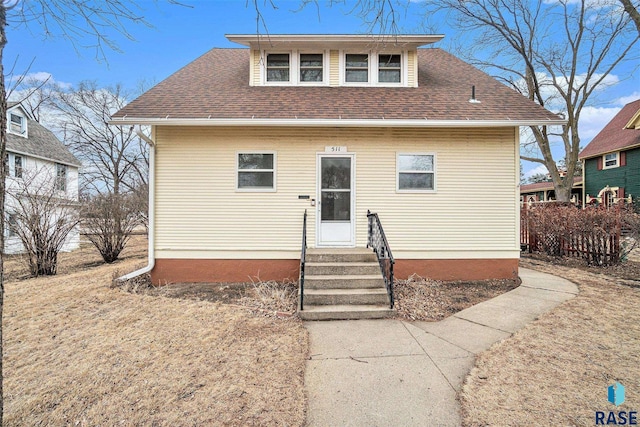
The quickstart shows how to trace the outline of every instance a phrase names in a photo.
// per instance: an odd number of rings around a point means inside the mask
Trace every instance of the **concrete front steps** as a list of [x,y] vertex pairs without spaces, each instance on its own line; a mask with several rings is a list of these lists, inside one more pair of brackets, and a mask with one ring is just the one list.
[[389,308],[389,301],[384,282],[376,256],[370,249],[358,248],[346,249],[308,249],[306,254],[304,292],[304,305],[303,310],[298,310],[300,317],[305,320],[371,319],[384,318],[393,315],[394,311]]

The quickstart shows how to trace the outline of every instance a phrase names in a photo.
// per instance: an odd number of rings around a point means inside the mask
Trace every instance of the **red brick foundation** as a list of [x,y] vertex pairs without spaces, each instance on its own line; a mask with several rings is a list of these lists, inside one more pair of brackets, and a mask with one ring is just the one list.
[[155,266],[151,273],[152,283],[157,284],[188,282],[218,282],[222,283],[247,282],[252,278],[258,277],[264,281],[271,280],[282,281],[286,279],[298,281],[300,260],[272,259],[265,260],[253,259],[230,260],[214,259],[156,259]]
[[[176,283],[183,282],[247,282],[251,278],[258,277],[262,280],[271,280],[282,281],[286,279],[297,280],[299,275],[299,260],[277,259],[258,260],[250,259],[232,260],[210,259],[156,259],[155,267],[151,273],[151,277],[154,284]],[[465,280],[508,279],[517,277],[519,259],[397,259],[394,269],[395,277],[399,279],[405,279],[413,274],[436,280]]]
[[518,259],[464,259],[460,260],[454,259],[401,259],[396,261],[394,272],[396,278],[401,279],[405,279],[413,274],[417,274],[422,277],[431,279],[448,281],[457,280],[511,279],[517,277],[518,273]]

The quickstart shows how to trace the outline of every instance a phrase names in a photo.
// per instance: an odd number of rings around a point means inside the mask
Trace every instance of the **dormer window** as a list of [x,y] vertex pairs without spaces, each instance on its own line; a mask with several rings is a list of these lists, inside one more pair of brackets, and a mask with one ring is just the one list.
[[300,82],[323,82],[323,71],[324,65],[323,54],[300,54]]
[[24,117],[18,114],[10,113],[9,127],[9,131],[16,134],[23,135],[26,133],[26,121]]
[[361,86],[402,86],[407,77],[403,77],[406,71],[405,68],[406,55],[402,53],[381,53],[373,51],[369,53],[352,53],[344,52],[342,59],[342,83],[346,85]]
[[369,81],[368,77],[369,73],[369,54],[345,54],[345,82],[356,82],[365,83]]
[[381,83],[401,83],[401,55],[397,54],[385,54],[383,55],[379,55],[378,66],[378,81]]
[[281,53],[275,54],[267,54],[267,61],[266,65],[267,73],[267,82],[290,82],[290,54],[286,53]]

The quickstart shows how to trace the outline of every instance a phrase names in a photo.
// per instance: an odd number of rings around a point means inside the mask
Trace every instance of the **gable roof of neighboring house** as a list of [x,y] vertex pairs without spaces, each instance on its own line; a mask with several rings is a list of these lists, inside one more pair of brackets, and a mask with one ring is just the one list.
[[[31,119],[27,113],[27,120],[28,138],[16,135],[9,132],[6,133],[6,149],[7,151],[46,159],[73,166],[80,167],[81,163],[62,143],[52,132],[36,121]],[[12,102],[7,104],[8,109],[16,107],[19,103]]]
[[[520,193],[527,193],[541,191],[552,190],[554,189],[554,185],[552,181],[544,181],[546,182],[541,182],[522,185],[520,187]],[[573,177],[573,187],[575,187],[582,184],[583,179],[581,176]]]
[[640,129],[629,129],[628,127],[640,110],[640,98],[624,106],[621,110],[593,139],[582,151],[579,155],[579,159],[584,159],[637,146],[640,146]]
[[[387,121],[387,125],[407,121],[407,125],[424,126],[457,126],[490,125],[495,122],[503,126],[534,122],[562,124],[565,120],[543,108],[479,70],[440,49],[418,49],[419,88],[396,87],[296,86],[249,86],[250,49],[216,49],[211,50],[184,67],[113,115],[112,124],[127,123],[158,124],[233,124],[240,121],[244,124],[269,124],[279,120],[289,125],[313,123],[314,120],[335,125],[358,125],[358,121]],[[470,103],[472,84],[476,87],[476,97],[481,103]]]

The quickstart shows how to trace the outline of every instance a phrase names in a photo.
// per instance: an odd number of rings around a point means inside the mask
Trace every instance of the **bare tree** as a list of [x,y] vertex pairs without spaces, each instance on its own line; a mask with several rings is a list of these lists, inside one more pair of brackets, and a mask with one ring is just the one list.
[[24,170],[20,179],[7,178],[7,204],[9,223],[9,236],[15,234],[18,238],[28,261],[31,276],[52,275],[57,274],[58,255],[71,233],[78,233],[79,215],[79,206],[76,200],[69,197],[59,188],[52,165],[44,165],[36,169]]
[[[521,93],[542,106],[565,114],[568,124],[559,130],[541,126],[530,127],[532,141],[535,151],[526,146],[522,159],[545,165],[550,173],[558,200],[568,202],[580,147],[579,124],[582,112],[600,88],[605,87],[611,74],[624,60],[634,60],[629,55],[640,38],[631,25],[629,16],[621,12],[617,3],[562,0],[551,2],[543,0],[524,1],[520,0],[444,0],[432,2],[429,9],[432,13],[443,12],[452,17],[457,28],[474,38],[470,59]],[[562,177],[552,153],[552,146],[556,141],[563,146],[567,175]],[[487,53],[485,46],[490,46],[491,51]],[[479,52],[485,54],[484,58],[478,57]]]
[[119,255],[126,245],[135,227],[140,224],[139,207],[134,193],[127,194],[108,193],[94,195],[85,205],[85,214],[82,222],[86,236],[98,250],[106,263],[111,263],[118,259]]
[[95,82],[81,82],[77,88],[56,91],[52,98],[53,108],[57,111],[61,119],[56,126],[67,145],[83,164],[83,187],[91,192],[119,194],[134,190],[141,183],[146,185],[148,172],[148,153],[147,148],[131,127],[109,126],[110,116],[126,105],[128,96],[120,85],[110,88],[99,88]]

